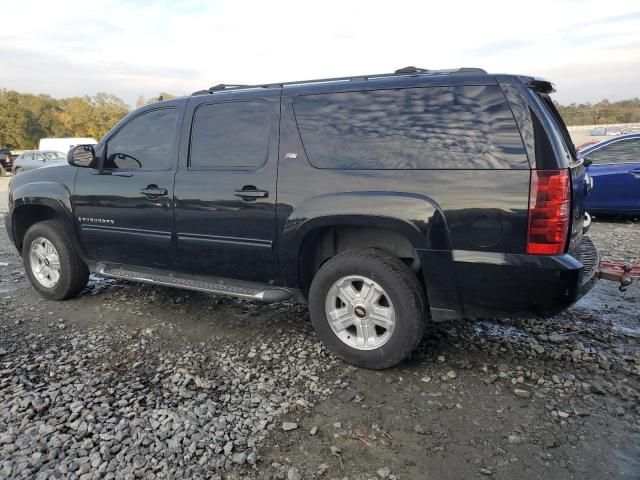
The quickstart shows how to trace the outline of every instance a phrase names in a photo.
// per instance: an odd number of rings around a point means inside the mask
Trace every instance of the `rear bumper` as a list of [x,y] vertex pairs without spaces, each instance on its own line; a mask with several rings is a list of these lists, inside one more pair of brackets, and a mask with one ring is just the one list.
[[454,251],[454,261],[464,314],[468,317],[505,316],[552,315],[561,311],[574,303],[589,291],[597,281],[600,262],[599,252],[588,237],[584,237],[576,249],[568,254],[556,256],[547,256],[508,254],[468,251]]

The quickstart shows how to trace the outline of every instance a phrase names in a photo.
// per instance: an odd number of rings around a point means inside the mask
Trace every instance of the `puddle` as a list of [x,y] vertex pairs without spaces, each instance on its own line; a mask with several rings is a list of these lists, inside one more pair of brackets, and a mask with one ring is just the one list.
[[625,292],[619,292],[615,284],[601,283],[566,312],[570,315],[573,314],[584,319],[588,317],[592,319],[592,324],[607,324],[616,332],[627,336],[640,337],[640,290],[637,284],[633,285]]
[[116,286],[120,285],[122,283],[120,281],[115,279],[102,277],[94,274],[90,274],[89,283],[84,291],[90,295],[96,295],[102,293],[111,289]]
[[525,330],[513,325],[499,323],[495,321],[487,320],[478,320],[473,323],[473,329],[476,334],[480,336],[494,338],[508,338],[526,341],[533,338],[531,334]]
[[635,451],[630,451],[630,449],[621,450],[623,449],[614,450],[613,453],[616,460],[615,464],[622,479],[637,479],[640,471],[640,461],[638,455],[638,450],[636,447]]

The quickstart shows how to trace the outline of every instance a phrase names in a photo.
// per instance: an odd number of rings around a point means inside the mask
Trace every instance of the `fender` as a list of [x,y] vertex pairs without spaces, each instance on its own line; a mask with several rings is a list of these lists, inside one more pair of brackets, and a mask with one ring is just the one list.
[[455,312],[444,315],[448,318],[459,318],[461,309],[457,281],[452,263],[451,244],[449,233],[444,215],[437,203],[427,195],[413,193],[380,191],[360,191],[333,193],[306,199],[291,212],[285,223],[280,241],[279,255],[285,283],[289,285],[300,285],[298,265],[300,251],[306,235],[314,229],[331,226],[348,225],[376,226],[393,230],[405,236],[417,252],[423,264],[423,274],[434,318],[440,315],[434,314],[437,309]]
[[397,231],[405,236],[416,249],[428,249],[451,250],[451,244],[443,213],[434,201],[426,195],[400,192],[375,191],[348,192],[332,193],[306,199],[293,210],[285,223],[280,250],[282,260],[292,259],[295,261],[306,234],[315,228],[340,225],[362,225],[386,227]]
[[56,213],[58,218],[72,234],[73,240],[78,248],[72,210],[71,197],[71,193],[66,185],[60,182],[48,181],[37,181],[25,183],[16,187],[11,191],[9,200],[11,221],[12,239],[17,248],[20,250],[21,246],[15,235],[16,221],[16,216],[23,207],[33,205],[45,206],[53,209]]

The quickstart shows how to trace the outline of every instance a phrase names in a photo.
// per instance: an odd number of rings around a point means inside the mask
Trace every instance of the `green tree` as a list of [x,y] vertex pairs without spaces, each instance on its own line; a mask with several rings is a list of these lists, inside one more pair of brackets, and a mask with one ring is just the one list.
[[75,97],[55,99],[47,95],[25,94],[3,88],[0,92],[0,146],[8,145],[16,149],[26,149],[35,148],[42,137],[87,136],[99,139],[123,117],[129,112],[129,107],[119,98],[111,94],[99,93],[94,96]]

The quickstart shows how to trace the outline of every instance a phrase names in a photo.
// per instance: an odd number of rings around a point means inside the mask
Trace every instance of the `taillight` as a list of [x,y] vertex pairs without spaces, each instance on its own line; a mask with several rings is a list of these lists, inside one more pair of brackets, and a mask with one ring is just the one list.
[[570,176],[568,168],[560,170],[532,170],[531,174],[528,225],[527,254],[550,255],[562,254],[566,247],[571,211],[571,193]]

